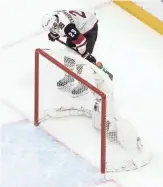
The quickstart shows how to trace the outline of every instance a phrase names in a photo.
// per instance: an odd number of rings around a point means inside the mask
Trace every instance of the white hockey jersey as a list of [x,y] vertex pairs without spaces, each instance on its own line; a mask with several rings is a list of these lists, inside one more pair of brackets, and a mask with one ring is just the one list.
[[64,29],[69,23],[75,24],[76,27],[81,34],[85,34],[91,30],[96,24],[98,21],[98,20],[95,13],[93,12],[86,12],[75,10],[61,10],[63,11],[59,11],[53,12],[53,14],[57,14],[59,18],[60,29],[58,31],[60,36],[64,36],[65,34]]

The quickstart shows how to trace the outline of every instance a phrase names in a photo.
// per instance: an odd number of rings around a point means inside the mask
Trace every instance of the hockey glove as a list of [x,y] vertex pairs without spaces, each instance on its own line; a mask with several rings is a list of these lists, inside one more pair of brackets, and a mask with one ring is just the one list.
[[53,42],[61,37],[56,33],[52,33],[51,31],[48,35],[49,40]]
[[90,62],[94,64],[96,64],[96,58],[89,53],[87,52],[83,54],[82,57],[86,59]]

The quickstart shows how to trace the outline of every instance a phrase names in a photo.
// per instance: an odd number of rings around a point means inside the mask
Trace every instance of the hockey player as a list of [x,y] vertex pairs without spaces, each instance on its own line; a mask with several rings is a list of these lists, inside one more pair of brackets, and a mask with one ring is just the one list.
[[[96,41],[98,33],[98,20],[95,13],[93,12],[87,12],[75,10],[63,10],[59,11],[56,11],[51,14],[48,14],[43,17],[42,22],[42,26],[45,30],[49,31],[48,36],[49,40],[53,42],[61,37],[66,37],[66,44],[70,47],[76,49],[76,51],[82,55],[82,57],[93,63],[95,63],[96,59],[91,55],[93,51]],[[64,78],[58,81],[57,85],[59,89],[67,88],[68,86],[74,82],[74,78],[66,74],[65,74]],[[88,91],[87,86],[86,88],[83,84],[79,83],[71,92],[73,96],[74,97],[82,95]],[[76,70],[77,74],[81,74],[83,68],[83,64],[77,64],[76,66]],[[75,61],[73,61],[66,63],[65,61],[65,65],[69,68],[73,69],[75,65]]]

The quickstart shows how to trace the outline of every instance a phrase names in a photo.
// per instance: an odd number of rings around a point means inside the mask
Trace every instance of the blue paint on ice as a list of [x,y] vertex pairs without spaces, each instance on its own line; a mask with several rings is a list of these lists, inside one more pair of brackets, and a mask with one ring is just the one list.
[[74,153],[70,152],[67,148],[57,142],[54,138],[49,136],[39,128],[37,128],[29,124],[18,124],[14,125],[12,124],[10,125],[5,125],[1,127],[1,143],[0,141],[1,149],[1,187],[74,187],[89,186],[94,184],[105,180],[98,170],[91,165],[85,160]]

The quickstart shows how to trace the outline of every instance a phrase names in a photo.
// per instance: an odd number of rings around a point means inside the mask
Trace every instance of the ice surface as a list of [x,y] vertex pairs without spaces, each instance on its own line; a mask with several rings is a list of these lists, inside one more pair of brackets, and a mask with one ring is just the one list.
[[[116,103],[120,113],[124,117],[130,120],[137,128],[142,138],[150,147],[153,153],[152,163],[143,169],[133,172],[122,173],[109,176],[120,182],[123,185],[127,187],[137,187],[152,186],[163,187],[163,181],[162,177],[163,169],[163,140],[162,136],[163,128],[163,120],[162,116],[163,106],[163,101],[162,97],[163,93],[163,55],[162,51],[163,47],[163,38],[152,30],[114,5],[107,4],[96,11],[99,18],[99,36],[96,44],[94,53],[114,75],[115,79],[115,93]],[[42,35],[32,35],[28,32],[38,31],[41,15],[52,9],[52,4],[43,1],[27,3],[14,15],[16,7],[19,1],[17,1],[9,6],[7,0],[8,13],[9,17],[3,20],[2,27],[7,30],[1,30],[1,39],[2,43],[17,40],[20,35],[21,38],[28,34],[31,36],[23,39],[11,48],[0,51],[0,97],[6,100],[14,106],[19,114],[13,114],[7,106],[1,105],[0,111],[3,118],[2,122],[8,122],[27,118],[33,120],[33,74],[34,50],[38,47],[43,48],[58,47],[57,44],[47,42],[47,36],[44,32]],[[1,165],[1,173],[3,173],[3,183],[2,187],[9,187],[11,179],[15,185],[18,181],[24,186],[30,184],[31,180],[19,181],[20,178],[17,174],[22,168],[27,170],[21,170],[21,178],[31,177],[34,183],[40,186],[46,182],[49,183],[56,179],[49,175],[45,175],[49,172],[56,172],[55,165],[59,166],[54,157],[53,152],[55,148],[54,145],[59,147],[60,154],[65,150],[65,155],[72,158],[70,162],[80,166],[83,172],[87,168],[91,168],[91,172],[86,171],[92,181],[90,181],[84,173],[82,181],[87,182],[91,184],[101,179],[96,169],[94,170],[87,161],[72,156],[73,154],[66,151],[65,147],[59,145],[41,130],[26,124],[1,126],[1,135],[5,144],[1,145],[6,156],[2,154],[5,165]],[[84,152],[85,147],[81,146],[82,142],[78,142],[74,143],[73,136],[77,136],[81,132],[72,132],[71,139],[63,136],[63,129],[60,127],[56,129],[59,140],[66,144],[70,141],[74,144],[74,151]],[[84,125],[80,124],[87,132],[92,131],[90,125],[87,129],[87,122]],[[50,123],[45,127],[50,133],[54,124]],[[12,16],[14,27],[11,35],[11,18]],[[70,177],[67,183],[72,184],[72,176],[66,173]],[[97,146],[93,146],[94,152],[99,153]],[[76,172],[79,168],[69,168]],[[81,176],[77,175],[78,178],[74,181],[78,182]],[[44,163],[37,162],[39,157]],[[41,155],[39,153],[43,150],[47,151]],[[70,7],[75,6],[71,0]],[[4,166],[8,169],[9,173],[7,174]],[[28,12],[32,13],[30,19],[29,16]],[[78,160],[82,162],[82,167],[79,163]],[[13,168],[13,164],[19,164]],[[40,11],[37,15],[35,10]],[[83,5],[83,1],[78,6]],[[28,140],[33,140],[33,144]],[[27,171],[31,171],[27,176]],[[42,170],[43,166],[46,171]],[[98,180],[93,177],[97,176]],[[8,180],[4,181],[7,176]],[[63,5],[61,1],[60,7]],[[26,24],[30,20],[30,24]],[[80,138],[83,138],[83,133]],[[94,137],[89,138],[94,140]],[[58,182],[65,182],[63,180]]]
[[25,119],[21,116],[15,111],[14,111],[8,106],[1,101],[0,102],[0,107],[1,111],[0,116],[0,126],[3,124],[12,123],[16,122],[20,120],[24,120]]
[[1,172],[2,170],[1,179],[1,187],[15,187],[22,186],[27,187],[36,186],[43,187],[47,186],[51,187],[55,186],[64,187],[75,187],[90,186],[94,184],[106,181],[98,169],[94,167],[87,161],[64,146],[55,140],[54,137],[49,136],[39,128],[35,128],[32,124],[26,123],[20,123],[15,125],[11,124],[5,125],[1,127],[1,134],[2,132],[1,141]]

